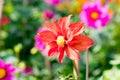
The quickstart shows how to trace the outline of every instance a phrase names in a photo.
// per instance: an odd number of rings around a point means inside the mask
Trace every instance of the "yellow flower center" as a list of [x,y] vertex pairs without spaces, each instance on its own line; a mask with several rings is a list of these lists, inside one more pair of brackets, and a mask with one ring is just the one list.
[[99,15],[97,12],[92,12],[90,15],[92,19],[97,19]]
[[57,40],[56,41],[58,46],[64,46],[65,41],[63,36],[58,36]]
[[0,79],[3,79],[6,75],[6,70],[2,68],[0,68]]

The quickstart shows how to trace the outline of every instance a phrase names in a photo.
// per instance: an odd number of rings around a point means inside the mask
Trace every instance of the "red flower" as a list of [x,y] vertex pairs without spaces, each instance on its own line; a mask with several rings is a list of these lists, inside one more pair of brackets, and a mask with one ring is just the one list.
[[1,20],[1,23],[3,26],[9,23],[10,23],[10,19],[8,17],[4,16],[3,16]]
[[46,23],[47,29],[48,30],[45,30],[37,34],[37,35],[45,44],[50,46],[49,53],[48,51],[48,56],[55,56],[53,55],[58,54],[59,56],[58,61],[61,62],[63,61],[64,54],[66,53],[69,58],[73,60],[77,60],[81,58],[80,57],[79,51],[87,50],[90,47],[94,44],[93,40],[86,36],[81,34],[83,31],[83,23],[79,22],[75,22],[71,24],[70,25],[70,21],[71,15],[67,17],[64,17],[60,19],[56,22],[57,21],[53,21],[52,24],[48,23],[48,22]]

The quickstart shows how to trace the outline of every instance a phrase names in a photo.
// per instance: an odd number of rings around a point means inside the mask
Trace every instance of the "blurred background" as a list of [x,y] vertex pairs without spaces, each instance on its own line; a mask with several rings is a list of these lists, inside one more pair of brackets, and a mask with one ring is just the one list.
[[[67,16],[71,14],[73,15],[71,21],[75,22],[76,21],[80,21],[82,20],[78,17],[82,9],[82,6],[87,2],[93,2],[96,0],[4,0],[1,23],[0,32],[0,58],[4,60],[6,62],[12,63],[14,66],[18,68],[20,72],[16,73],[15,76],[18,80],[72,80],[72,75],[73,77],[72,70],[73,72],[72,64],[71,60],[66,57],[65,55],[63,63],[59,63],[57,60],[57,57],[51,58],[48,61],[48,57],[43,55],[41,51],[36,49],[34,45],[35,45],[35,36],[37,32],[37,31],[40,27],[44,27],[44,22],[47,21],[51,21],[51,19],[53,19],[57,20],[63,16]],[[120,80],[120,0],[102,0],[100,1],[102,5],[108,5],[110,10],[112,14],[112,18],[106,26],[99,29],[89,28],[88,29],[85,25],[85,30],[86,34],[94,40],[94,46],[89,49],[89,80]],[[85,80],[85,70],[86,72],[85,65],[85,55],[86,51],[81,53],[80,66],[80,74],[79,76],[81,80]]]

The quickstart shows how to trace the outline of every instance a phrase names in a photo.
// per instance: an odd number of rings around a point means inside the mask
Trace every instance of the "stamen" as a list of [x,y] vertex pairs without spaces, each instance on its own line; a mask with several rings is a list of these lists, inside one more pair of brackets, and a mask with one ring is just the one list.
[[0,79],[3,79],[6,75],[6,70],[2,68],[0,68]]
[[64,46],[65,41],[63,36],[58,36],[57,40],[56,41],[58,46]]
[[92,12],[90,16],[91,16],[92,19],[97,19],[99,15],[97,12]]

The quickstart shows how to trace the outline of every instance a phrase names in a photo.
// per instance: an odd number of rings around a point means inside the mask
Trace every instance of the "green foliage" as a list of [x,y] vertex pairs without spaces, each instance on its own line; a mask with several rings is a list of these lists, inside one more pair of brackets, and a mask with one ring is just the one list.
[[[2,30],[0,32],[1,37],[0,40],[0,58],[1,58],[7,62],[10,62],[18,68],[22,66],[20,66],[19,65],[19,63],[23,61],[26,66],[30,66],[33,70],[32,74],[23,75],[20,73],[18,73],[14,76],[16,76],[18,80],[75,80],[72,71],[73,71],[72,62],[66,57],[64,57],[64,59],[63,63],[58,63],[57,58],[58,57],[48,59],[50,62],[50,71],[47,67],[45,60],[46,60],[46,56],[41,55],[41,52],[34,49],[34,37],[36,33],[38,28],[43,26],[44,24],[44,20],[43,13],[44,9],[52,9],[56,14],[55,19],[57,19],[60,17],[65,16],[70,14],[70,12],[68,11],[60,11],[56,9],[56,8],[47,4],[42,1],[44,0],[5,0],[5,2],[3,10],[3,15],[7,16],[11,21],[9,24],[2,26]],[[115,7],[114,14],[115,14],[112,19],[110,23],[105,27],[101,29],[97,30],[89,29],[85,26],[85,31],[89,37],[90,36],[95,42],[94,46],[89,50],[90,59],[89,57],[89,75],[90,79],[88,80],[120,80],[120,62],[119,64],[120,58],[114,58],[113,56],[119,55],[120,53],[120,7],[110,6],[114,9],[114,7]],[[85,80],[85,52],[81,52],[80,67],[80,73],[79,77],[81,80]],[[78,14],[74,14],[72,19],[71,22],[78,21],[80,21],[78,17],[79,16]],[[109,62],[114,59],[118,61],[119,62],[113,62],[112,66]],[[118,63],[115,65],[113,64]]]

